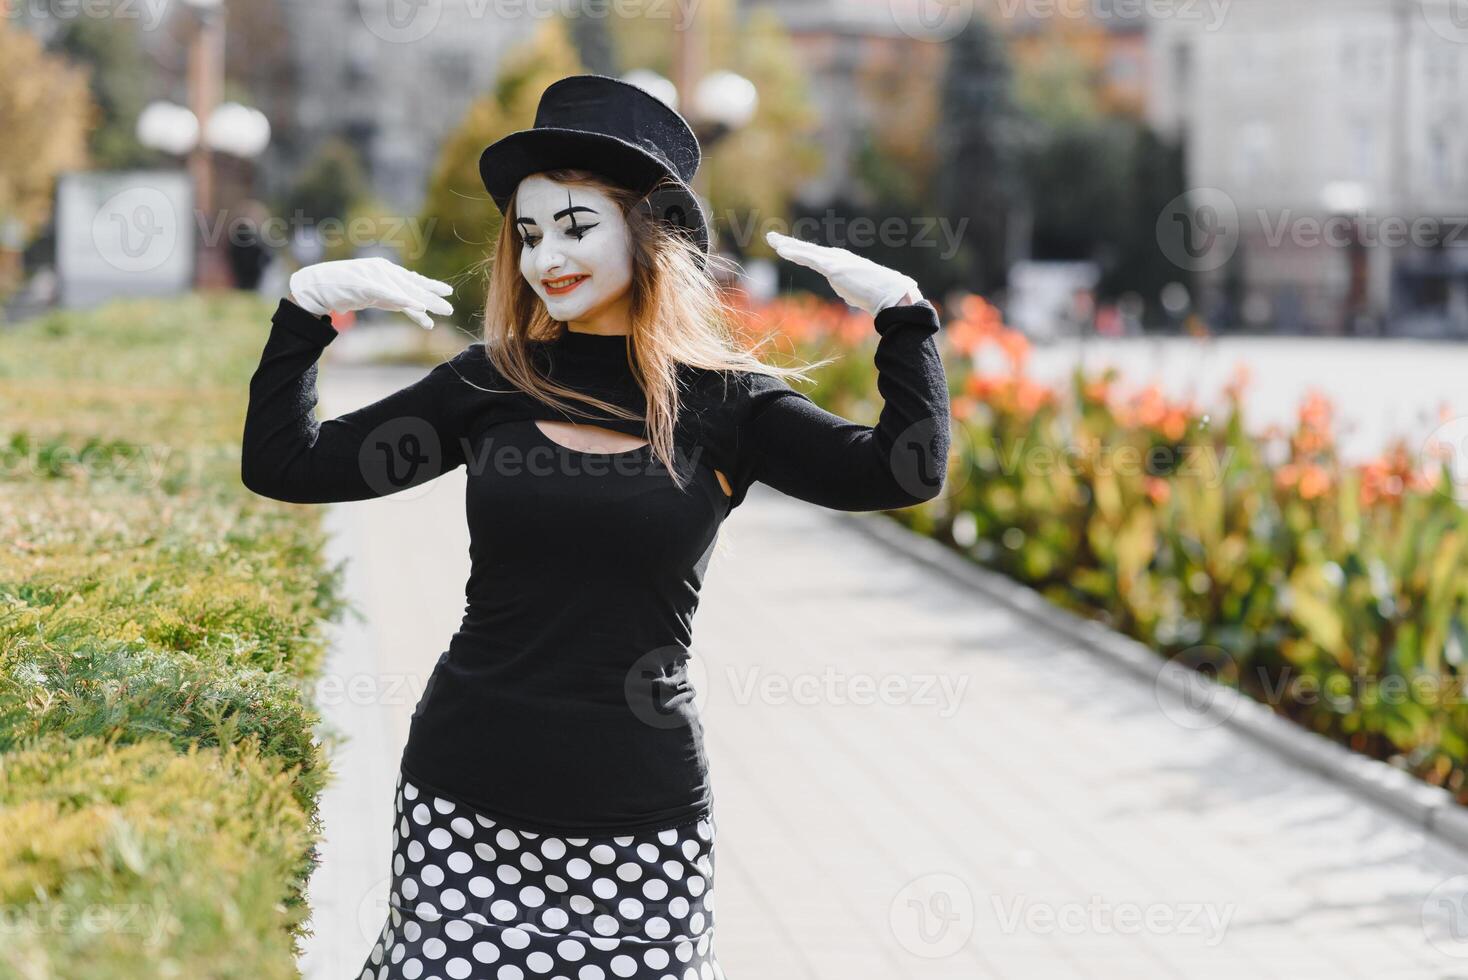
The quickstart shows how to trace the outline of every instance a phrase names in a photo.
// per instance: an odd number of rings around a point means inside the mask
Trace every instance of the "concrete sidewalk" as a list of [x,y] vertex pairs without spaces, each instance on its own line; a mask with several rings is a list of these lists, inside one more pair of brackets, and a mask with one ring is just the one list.
[[[1428,839],[1403,820],[1277,757],[1226,727],[1191,727],[1143,681],[849,527],[851,520],[757,486],[722,529],[697,617],[695,652],[717,802],[719,956],[730,980],[956,978],[1218,977],[1223,978],[1468,977],[1468,855]],[[315,935],[302,966],[308,978],[354,978],[385,915],[393,780],[409,717],[429,672],[459,622],[467,567],[462,470],[405,495],[329,508],[335,554],[349,561],[349,589],[368,619],[336,631],[323,700],[328,720],[352,739],[334,755],[338,777],[324,799],[324,862],[312,881]],[[340,414],[421,376],[423,370],[327,369],[322,414]]]

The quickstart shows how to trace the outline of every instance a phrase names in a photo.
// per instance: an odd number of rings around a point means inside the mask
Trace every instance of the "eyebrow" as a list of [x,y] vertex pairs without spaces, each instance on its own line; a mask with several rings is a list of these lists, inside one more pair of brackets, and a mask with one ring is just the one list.
[[[591,207],[571,204],[570,194],[568,190],[568,206],[554,213],[552,217],[557,220],[568,215],[572,216],[572,231],[576,230],[579,226],[576,220],[576,213],[583,212],[595,215],[600,213]],[[517,226],[526,224],[539,226],[533,218],[522,217],[515,220]]]

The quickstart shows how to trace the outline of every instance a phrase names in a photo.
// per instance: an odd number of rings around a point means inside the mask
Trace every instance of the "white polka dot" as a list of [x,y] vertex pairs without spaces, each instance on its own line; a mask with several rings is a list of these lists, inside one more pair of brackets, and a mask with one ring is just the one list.
[[425,851],[422,845],[419,841],[415,840],[408,844],[407,852],[409,859],[415,862],[421,862],[425,855]]
[[594,965],[589,964],[580,968],[578,972],[578,980],[604,980],[606,974],[600,968]]
[[711,964],[706,961],[701,965],[700,972],[703,980],[714,980],[712,966]]
[[469,977],[472,971],[472,967],[468,960],[460,957],[457,957],[449,960],[445,966],[448,976],[454,980],[464,980]]
[[668,907],[671,914],[678,918],[682,918],[687,916],[689,909],[689,901],[681,896],[678,896],[671,900]]
[[405,938],[410,942],[415,942],[421,937],[421,927],[415,921],[408,921],[403,929]]
[[395,854],[393,861],[393,865],[394,873],[398,875],[403,875],[405,868],[405,862],[402,854]]
[[613,935],[618,931],[619,926],[615,918],[609,915],[604,914],[597,916],[593,923],[593,929],[598,933],[605,936],[609,936]]
[[543,865],[539,858],[528,851],[521,856],[520,864],[529,871],[536,872],[542,870]]
[[411,783],[406,781],[402,784],[404,797],[410,801],[417,798],[419,794],[417,787]]
[[569,918],[564,910],[556,907],[551,907],[544,912],[541,919],[547,928],[554,931],[558,931],[564,928],[569,923]]
[[545,903],[545,895],[542,890],[534,886],[527,886],[520,891],[519,896],[522,905],[531,908],[538,907]]
[[418,885],[416,880],[412,878],[406,878],[402,883],[402,892],[404,897],[411,900],[417,897],[418,891]]
[[697,842],[692,840],[685,840],[682,845],[681,849],[686,858],[690,860],[694,859],[699,854],[699,846]]
[[487,829],[493,828],[496,823],[492,820],[479,814],[475,814],[475,820],[483,827]]
[[579,858],[574,858],[567,863],[567,872],[573,879],[582,880],[588,877],[591,872],[591,865],[583,859]]
[[380,965],[383,961],[383,946],[379,943],[374,946],[369,956],[371,962],[375,965]]
[[588,913],[593,909],[594,905],[590,898],[583,895],[575,895],[570,898],[569,903],[573,912],[583,915]]
[[410,829],[407,817],[405,816],[400,819],[399,827],[398,830],[401,837],[407,837],[410,831]]
[[674,880],[679,880],[683,877],[684,871],[683,867],[679,862],[669,860],[662,865],[665,874],[670,878]]
[[554,860],[558,860],[564,856],[566,852],[566,847],[563,841],[556,838],[547,838],[541,845],[541,852],[547,859]]
[[422,974],[423,968],[422,964],[417,958],[409,958],[403,965],[403,976],[409,980],[415,980]]
[[455,919],[448,922],[445,927],[445,933],[451,939],[457,942],[468,941],[474,934],[474,928],[466,921],[459,919]]
[[424,883],[432,886],[436,886],[442,883],[444,879],[443,871],[435,865],[428,864],[423,866],[420,870],[419,876]]
[[650,968],[657,969],[661,969],[667,966],[670,960],[668,953],[663,949],[654,947],[647,950],[644,954],[644,961]]
[[588,839],[584,838],[568,838],[567,843],[577,847],[584,846],[588,843]]
[[484,964],[489,964],[495,962],[499,957],[499,952],[498,947],[487,941],[482,941],[475,944],[472,950],[472,954],[477,961]]
[[632,882],[637,880],[642,876],[642,872],[641,868],[634,864],[626,863],[619,866],[616,871],[617,877],[626,882]]
[[625,978],[633,975],[637,969],[636,961],[632,957],[625,955],[618,955],[612,959],[610,966],[611,970],[616,976]]
[[671,846],[677,842],[678,838],[676,830],[669,829],[659,832],[658,839],[661,843]]
[[524,974],[522,970],[515,966],[507,964],[499,968],[496,975],[499,980],[523,980]]
[[527,966],[535,973],[544,974],[549,972],[554,968],[555,964],[554,960],[546,953],[537,951],[528,955],[526,959]]
[[469,881],[468,886],[470,891],[474,896],[482,898],[487,897],[493,893],[494,887],[492,882],[487,878],[483,876],[476,876]]
[[605,878],[599,878],[593,883],[592,890],[597,897],[605,900],[609,900],[615,897],[617,893],[616,884],[609,879]]
[[456,889],[450,888],[442,891],[440,895],[440,900],[444,907],[451,910],[456,911],[464,907],[466,900],[462,892]]
[[652,917],[646,922],[645,927],[646,934],[651,938],[655,940],[661,940],[669,935],[671,928],[667,920],[661,917]]
[[681,962],[688,962],[691,958],[693,954],[693,948],[691,942],[683,941],[676,946],[674,952],[675,957]]
[[704,913],[700,912],[696,912],[689,918],[689,928],[691,932],[698,933],[703,930],[705,918]]
[[496,835],[496,841],[501,847],[511,850],[518,848],[521,844],[515,833],[506,828],[502,828]]
[[638,846],[637,852],[640,858],[645,861],[651,863],[655,863],[659,856],[659,852],[656,846],[649,843],[643,843]]
[[557,947],[557,953],[562,959],[574,962],[583,958],[585,954],[585,947],[577,941],[568,939],[560,942]]
[[496,852],[488,844],[482,843],[476,843],[474,849],[476,854],[482,861],[491,862],[497,857]]
[[450,846],[453,842],[452,837],[448,831],[443,828],[435,828],[429,833],[428,840],[429,844],[433,847],[440,850],[444,849]]
[[632,919],[639,919],[643,911],[643,904],[634,898],[629,897],[623,899],[619,904],[618,909],[619,913],[623,918]]
[[461,874],[467,873],[473,867],[473,862],[467,853],[460,851],[455,851],[447,858],[446,862],[449,868],[456,873]]
[[667,883],[661,879],[651,878],[644,883],[642,891],[644,895],[648,900],[655,901],[660,901],[667,896],[669,889]]
[[526,831],[522,831],[521,836],[528,840],[534,840],[541,836],[537,833]]
[[562,893],[568,890],[568,885],[566,881],[558,876],[554,875],[550,875],[545,878],[546,886],[555,892]]
[[502,899],[493,903],[490,908],[490,913],[497,919],[504,921],[512,920],[515,917],[517,910],[513,903]]
[[513,949],[523,949],[529,946],[531,940],[529,933],[516,927],[503,929],[500,938],[502,943],[506,946]]
[[696,945],[698,955],[702,956],[706,955],[710,940],[708,935],[704,934],[698,938]]
[[609,845],[601,844],[592,848],[589,855],[596,863],[605,865],[614,862],[616,858],[616,852]]
[[464,915],[465,920],[484,926],[490,925],[488,921],[484,916],[477,912],[469,912]]
[[426,900],[417,905],[414,910],[415,913],[420,920],[431,922],[437,921],[440,917],[439,913],[436,907]]
[[439,814],[448,814],[453,812],[455,808],[455,804],[451,801],[440,797],[435,797],[433,801],[433,807]]
[[406,945],[400,942],[394,944],[390,959],[393,964],[397,964],[401,962],[406,952]]
[[617,949],[624,943],[622,939],[615,937],[608,938],[602,937],[589,937],[588,942],[595,948],[602,951],[612,951]]
[[700,819],[696,825],[696,832],[700,838],[707,840],[711,839],[712,835],[711,827],[709,823],[706,819]]
[[697,897],[703,893],[705,886],[705,881],[700,875],[694,875],[689,878],[687,885],[688,889],[693,896]]
[[412,811],[412,815],[414,822],[420,825],[425,825],[429,823],[431,816],[429,808],[425,805],[421,803],[414,807]]
[[473,825],[467,818],[461,817],[457,817],[449,824],[454,832],[463,837],[468,838],[473,836]]
[[496,873],[500,880],[506,884],[511,885],[517,884],[521,880],[522,876],[518,869],[509,865],[502,865],[496,869]]
[[430,959],[436,960],[441,958],[446,953],[446,946],[443,941],[434,936],[424,941],[422,949],[424,956]]

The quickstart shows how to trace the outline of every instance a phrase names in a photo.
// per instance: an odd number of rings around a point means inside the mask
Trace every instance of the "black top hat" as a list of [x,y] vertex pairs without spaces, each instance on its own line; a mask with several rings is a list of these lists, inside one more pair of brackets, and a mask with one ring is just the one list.
[[692,236],[705,260],[710,246],[707,216],[700,201],[689,186],[701,160],[701,149],[692,129],[678,112],[648,92],[628,82],[602,75],[586,74],[563,77],[549,85],[541,95],[533,128],[507,135],[484,149],[478,163],[482,180],[500,212],[505,215],[510,196],[524,177],[553,168],[578,168],[594,171],[622,186],[649,195],[645,203],[652,213]]

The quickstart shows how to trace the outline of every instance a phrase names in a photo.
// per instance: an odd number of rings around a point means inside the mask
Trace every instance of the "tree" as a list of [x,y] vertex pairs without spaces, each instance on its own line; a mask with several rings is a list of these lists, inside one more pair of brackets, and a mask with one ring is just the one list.
[[38,39],[0,17],[0,63],[6,66],[0,77],[0,129],[5,138],[0,141],[0,226],[19,227],[21,240],[28,240],[50,216],[55,178],[64,171],[82,168],[87,164],[87,133],[99,114],[89,95],[86,73],[57,56],[46,53]]
[[1002,43],[984,17],[975,17],[950,44],[950,58],[942,81],[941,114],[938,129],[938,201],[941,211],[955,223],[966,219],[965,243],[960,255],[966,281],[960,284],[974,292],[989,292],[1002,287],[1007,279],[1008,254],[1007,241],[1011,206],[1020,188],[1017,161],[1019,115],[1012,89],[1011,69]]
[[99,115],[89,135],[88,147],[92,165],[100,169],[126,169],[155,165],[160,154],[139,144],[135,133],[137,119],[147,99],[147,69],[139,45],[134,21],[123,18],[78,17],[66,21],[50,43],[50,49],[88,72],[91,96]]
[[563,76],[584,73],[564,22],[552,19],[542,26],[529,42],[508,57],[493,91],[472,102],[463,120],[441,146],[420,221],[428,233],[426,252],[416,271],[456,285],[455,319],[464,326],[477,324],[482,314],[488,278],[478,270],[501,229],[502,218],[483,186],[477,162],[485,147],[512,132],[532,126],[540,95],[549,84]]
[[319,223],[328,219],[345,220],[350,210],[370,196],[370,184],[358,152],[352,144],[340,137],[330,137],[320,144],[286,193],[281,211],[293,220],[298,211],[305,219]]

